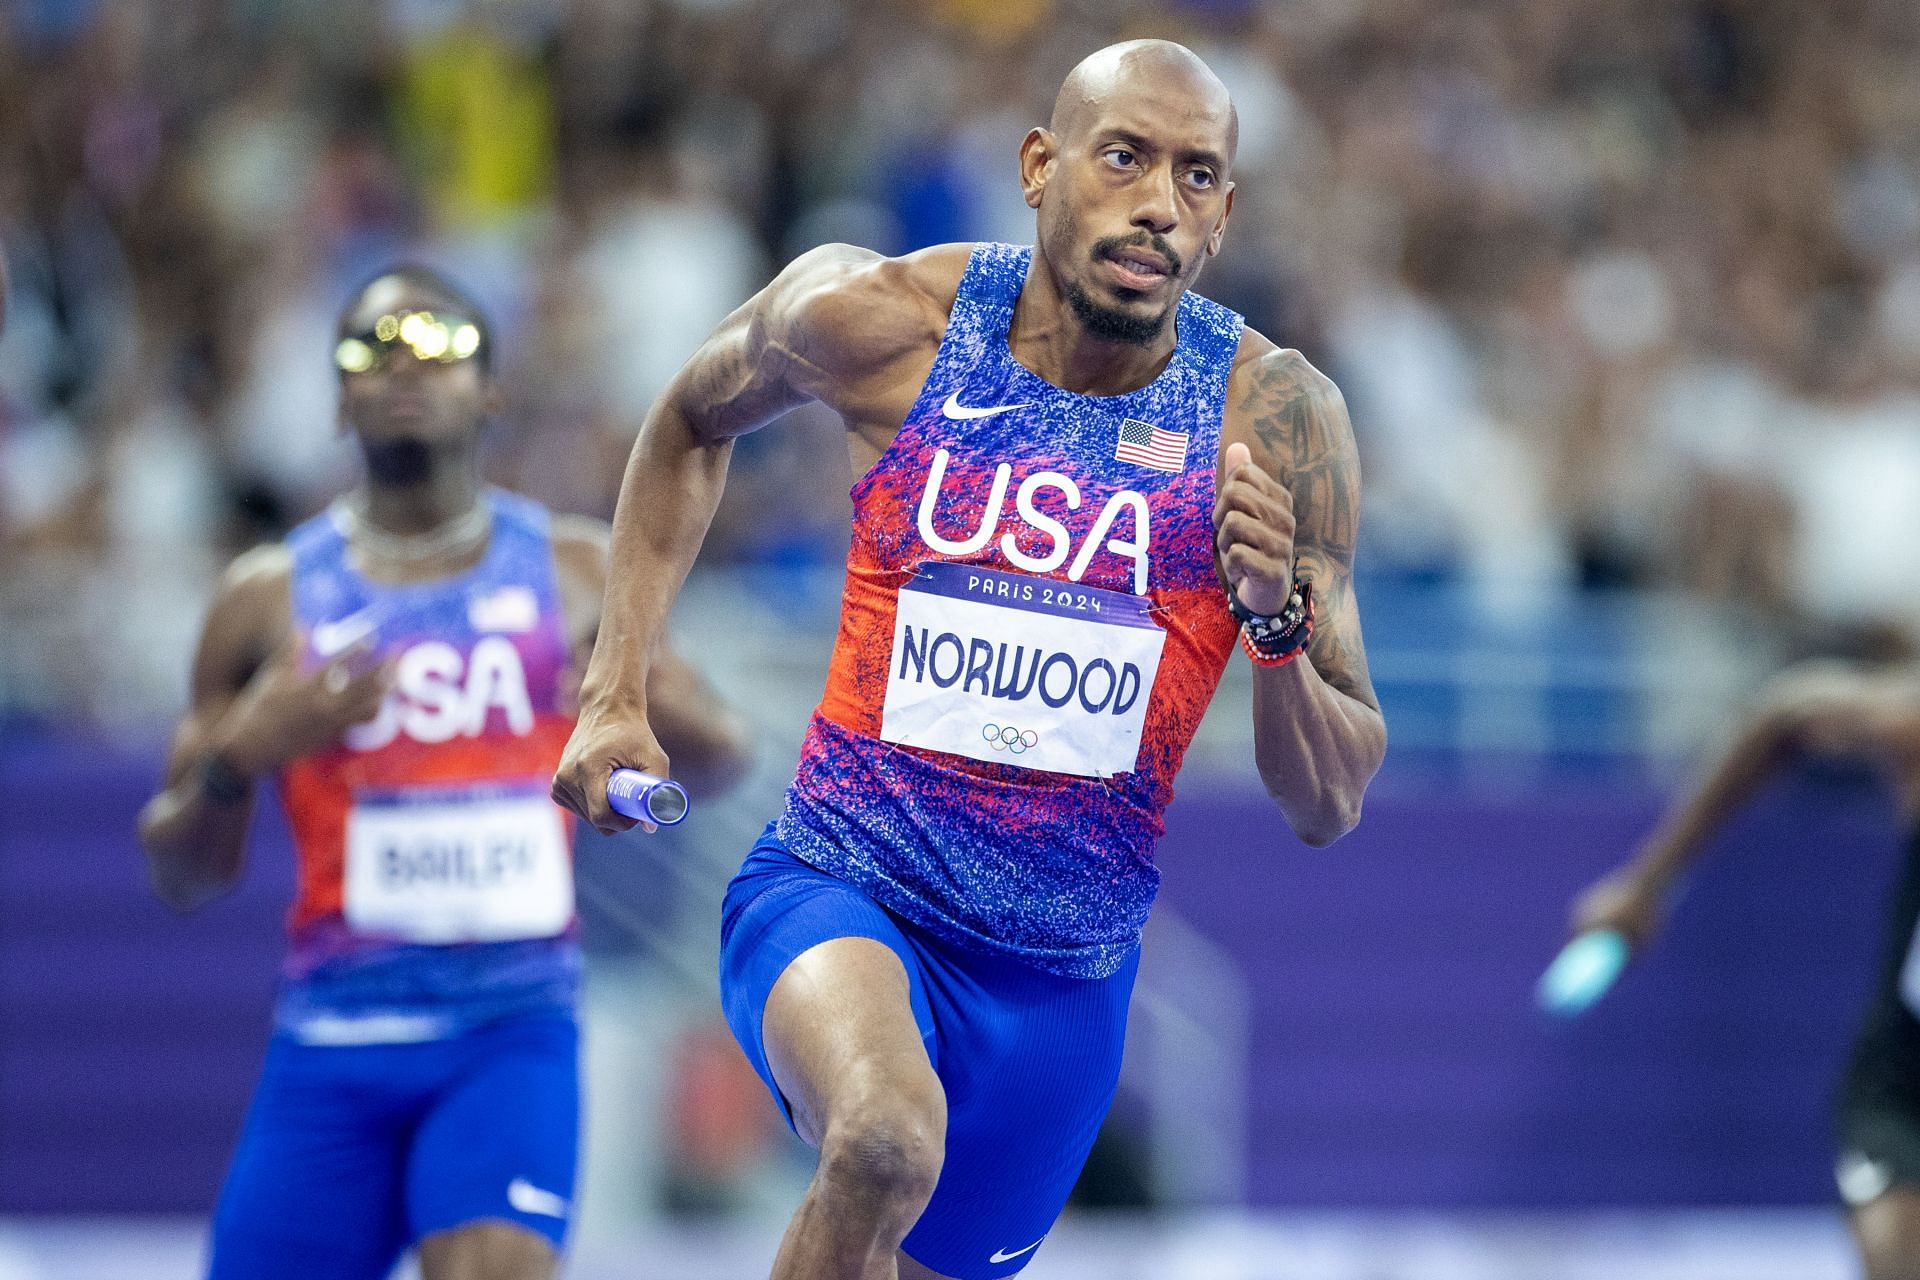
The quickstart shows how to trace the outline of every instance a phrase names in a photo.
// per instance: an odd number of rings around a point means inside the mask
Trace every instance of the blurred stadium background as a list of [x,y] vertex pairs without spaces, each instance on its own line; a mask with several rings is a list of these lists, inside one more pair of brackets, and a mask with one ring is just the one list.
[[[1070,1219],[1028,1274],[1216,1280],[1833,1280],[1853,1274],[1831,1188],[1827,1103],[1868,978],[1896,843],[1890,806],[1854,775],[1808,776],[1767,796],[1703,871],[1665,946],[1586,1021],[1551,1028],[1530,1011],[1531,983],[1560,940],[1568,897],[1643,834],[1686,758],[1765,673],[1796,654],[1898,652],[1920,617],[1920,7],[1907,0],[1291,0],[0,0],[0,239],[16,290],[0,376],[0,1280],[186,1276],[263,1048],[291,871],[278,822],[266,820],[246,888],[190,919],[150,899],[131,827],[184,694],[188,647],[225,559],[318,509],[353,473],[335,426],[330,326],[348,288],[396,254],[427,259],[474,288],[494,313],[506,400],[490,442],[494,476],[559,508],[606,515],[645,406],[706,330],[796,252],[838,238],[893,252],[951,239],[1031,239],[1013,154],[1071,63],[1110,39],[1160,34],[1192,43],[1234,88],[1244,122],[1232,234],[1201,286],[1328,370],[1347,391],[1368,472],[1360,590],[1394,746],[1359,833],[1318,853],[1285,837],[1250,768],[1245,666],[1236,667],[1182,777],[1119,1107]],[[677,619],[682,641],[762,731],[750,784],[670,838],[589,842],[580,855],[589,946],[589,1151],[575,1277],[755,1275],[809,1168],[733,1049],[712,1000],[719,888],[776,802],[825,668],[845,537],[845,454],[834,422],[805,411],[739,449],[726,502]]]

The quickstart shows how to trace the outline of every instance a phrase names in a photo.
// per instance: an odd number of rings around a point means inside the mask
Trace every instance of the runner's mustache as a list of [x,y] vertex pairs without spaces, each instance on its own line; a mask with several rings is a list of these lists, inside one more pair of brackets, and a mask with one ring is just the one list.
[[1181,258],[1164,238],[1156,234],[1142,232],[1131,236],[1103,238],[1096,243],[1093,249],[1094,260],[1110,260],[1122,250],[1129,248],[1149,248],[1168,263],[1170,274],[1178,275],[1182,268]]

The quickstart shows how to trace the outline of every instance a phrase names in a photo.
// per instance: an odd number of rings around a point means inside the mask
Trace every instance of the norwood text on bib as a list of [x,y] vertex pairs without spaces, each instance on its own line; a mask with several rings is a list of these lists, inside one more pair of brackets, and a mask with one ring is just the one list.
[[1135,767],[1148,703],[1165,638],[1145,597],[968,565],[929,561],[899,593],[892,653],[880,735],[883,740],[988,761],[1096,779],[1129,772]]

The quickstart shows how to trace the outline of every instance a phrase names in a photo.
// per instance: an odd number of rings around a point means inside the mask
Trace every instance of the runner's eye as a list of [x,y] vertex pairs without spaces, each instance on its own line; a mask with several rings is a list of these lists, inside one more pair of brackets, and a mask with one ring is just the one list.
[[1103,152],[1102,156],[1117,168],[1127,169],[1137,167],[1135,154],[1130,148],[1122,147],[1112,147]]
[[1197,168],[1189,171],[1188,180],[1190,184],[1201,190],[1210,190],[1215,184],[1216,178],[1212,171],[1202,168]]

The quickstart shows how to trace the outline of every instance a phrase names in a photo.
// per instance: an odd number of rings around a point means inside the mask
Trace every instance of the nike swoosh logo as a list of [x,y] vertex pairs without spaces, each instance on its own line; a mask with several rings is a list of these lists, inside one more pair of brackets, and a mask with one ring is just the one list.
[[997,1264],[1012,1260],[1030,1252],[1038,1248],[1040,1244],[1044,1242],[1044,1235],[1041,1239],[1019,1250],[1008,1252],[998,1251],[988,1260],[993,1264]]
[[565,1219],[568,1214],[568,1201],[555,1193],[538,1188],[523,1178],[516,1178],[509,1184],[508,1199],[512,1207],[524,1213]]
[[1029,406],[1032,402],[1023,402],[1018,404],[984,407],[969,407],[960,405],[957,391],[947,398],[942,407],[942,412],[945,417],[956,420],[969,420],[985,418]]
[[378,607],[369,605],[337,621],[318,623],[312,628],[311,641],[315,653],[322,657],[331,657],[378,630]]

